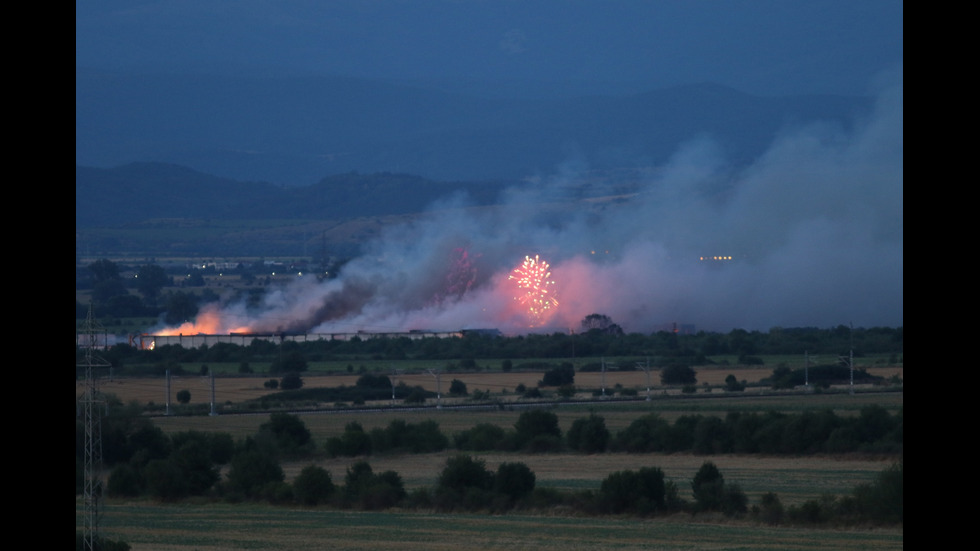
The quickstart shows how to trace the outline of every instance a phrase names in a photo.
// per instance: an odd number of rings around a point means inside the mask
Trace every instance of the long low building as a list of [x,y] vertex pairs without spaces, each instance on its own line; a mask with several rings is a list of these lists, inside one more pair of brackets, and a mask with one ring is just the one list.
[[406,338],[413,339],[462,337],[466,331],[410,331],[381,333],[367,332],[341,333],[304,333],[300,334],[278,333],[235,333],[219,335],[213,334],[177,335],[160,335],[140,334],[131,336],[130,344],[140,349],[151,350],[159,346],[178,345],[184,348],[196,348],[222,343],[248,346],[257,340],[278,342],[310,342],[328,340],[348,341],[357,338],[363,339],[374,338]]

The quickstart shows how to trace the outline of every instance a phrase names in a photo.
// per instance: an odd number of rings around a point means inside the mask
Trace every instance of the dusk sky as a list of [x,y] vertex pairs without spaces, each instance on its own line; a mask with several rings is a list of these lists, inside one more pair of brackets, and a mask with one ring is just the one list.
[[[710,136],[677,145],[673,158],[645,180],[631,203],[543,225],[531,208],[536,195],[552,195],[577,177],[575,163],[555,167],[553,175],[537,175],[536,189],[514,190],[508,215],[472,216],[441,208],[433,223],[394,228],[347,266],[345,275],[322,286],[306,281],[267,297],[264,313],[246,312],[242,304],[222,304],[217,311],[236,316],[209,330],[223,332],[247,325],[267,331],[288,326],[321,331],[493,328],[515,331],[522,325],[507,305],[507,274],[527,255],[546,254],[563,296],[548,329],[568,330],[589,313],[607,314],[627,331],[650,331],[671,322],[690,323],[706,330],[808,326],[901,326],[903,321],[903,7],[899,1],[597,1],[361,0],[353,1],[171,0],[76,2],[76,68],[133,72],[244,75],[337,75],[374,78],[493,95],[629,94],[667,86],[711,82],[756,95],[835,94],[874,98],[873,110],[847,127],[809,120],[785,129],[755,162],[732,168]],[[451,305],[432,305],[430,283],[444,278],[449,255],[463,248],[480,263],[480,280],[467,295]],[[704,254],[735,254],[736,261],[720,270],[696,262]],[[612,252],[597,260],[590,250],[611,245]]]
[[146,71],[345,75],[410,81],[436,79],[459,84],[470,82],[541,82],[561,85],[567,90],[622,92],[701,82],[724,84],[752,94],[771,95],[808,93],[871,94],[881,73],[899,71],[903,62],[903,2],[890,0],[788,2],[783,0],[722,1],[718,0],[623,1],[569,0],[333,0],[325,2],[298,0],[109,0],[97,2],[76,2],[76,67]]

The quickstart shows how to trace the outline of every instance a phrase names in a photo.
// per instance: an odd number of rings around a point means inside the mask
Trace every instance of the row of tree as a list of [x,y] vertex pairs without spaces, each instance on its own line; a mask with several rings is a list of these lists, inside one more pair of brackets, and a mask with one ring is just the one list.
[[[522,462],[504,462],[493,472],[483,461],[463,451],[448,458],[435,487],[407,491],[400,475],[394,471],[374,472],[368,460],[359,460],[347,468],[342,487],[336,483],[329,472],[312,462],[288,484],[280,461],[308,457],[316,450],[309,432],[298,416],[275,412],[256,434],[236,443],[228,434],[187,431],[168,436],[142,418],[115,418],[109,425],[127,426],[129,447],[124,454],[111,457],[112,468],[106,489],[109,496],[128,497],[147,496],[168,502],[199,495],[232,501],[259,500],[282,504],[320,505],[365,510],[383,510],[394,506],[444,511],[486,511],[499,513],[517,509],[533,511],[565,506],[584,514],[630,514],[647,516],[683,511],[694,513],[718,511],[730,516],[750,515],[763,522],[838,523],[902,523],[903,462],[899,460],[873,483],[856,487],[852,496],[836,497],[828,496],[785,510],[774,492],[764,494],[757,505],[749,506],[748,498],[737,484],[728,484],[713,462],[705,461],[690,483],[694,502],[684,501],[677,486],[657,466],[609,473],[598,489],[566,493],[536,486],[536,475]],[[332,451],[353,455],[369,454],[368,447],[378,445],[386,452],[442,450],[446,443],[434,423],[424,422],[417,426],[398,421],[385,429],[375,429],[368,435],[351,423],[341,437],[331,438],[325,446]],[[538,436],[555,436],[558,432],[549,412],[540,411],[524,414],[514,427],[527,446]],[[585,442],[602,418],[592,415],[569,430],[570,440]],[[76,495],[82,490],[78,448],[76,452]],[[360,449],[352,435],[361,433]],[[428,445],[416,447],[419,441],[430,441]]]

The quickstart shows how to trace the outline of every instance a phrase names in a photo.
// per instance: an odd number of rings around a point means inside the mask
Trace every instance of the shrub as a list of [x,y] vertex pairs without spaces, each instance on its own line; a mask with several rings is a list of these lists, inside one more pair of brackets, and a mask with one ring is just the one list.
[[570,385],[574,383],[574,366],[570,363],[566,362],[557,367],[549,370],[545,373],[539,386],[552,386],[559,387],[563,385]]
[[774,525],[781,523],[784,515],[784,508],[777,494],[771,492],[767,492],[760,497],[760,504],[758,508],[758,516],[759,520],[767,524]]
[[665,367],[661,372],[661,383],[665,385],[692,385],[696,384],[696,373],[694,369],[689,366],[676,364]]
[[494,478],[494,486],[496,492],[506,496],[513,501],[518,500],[532,493],[534,489],[536,481],[535,474],[523,463],[510,463],[506,462],[500,464]]
[[296,390],[302,388],[304,383],[298,372],[290,372],[283,376],[278,386],[283,390]]
[[606,427],[603,418],[592,413],[588,418],[576,419],[571,426],[566,437],[568,445],[571,449],[585,453],[597,453],[605,451],[610,438],[610,433]]
[[480,423],[469,429],[456,434],[454,438],[455,447],[460,450],[477,451],[489,451],[502,449],[501,445],[504,440],[505,434],[504,429],[496,425],[488,423]]
[[463,494],[467,489],[474,488],[485,490],[493,489],[494,479],[494,474],[486,468],[485,461],[481,459],[476,459],[468,455],[460,454],[448,458],[445,466],[438,479],[438,488]]
[[249,449],[236,454],[231,461],[227,477],[230,490],[237,492],[244,496],[253,498],[262,495],[263,488],[272,483],[284,481],[284,473],[281,467],[274,457],[257,449]]
[[311,433],[300,418],[296,415],[283,412],[275,412],[270,415],[269,421],[260,425],[260,432],[266,431],[272,435],[279,451],[288,454],[293,454],[312,447],[313,445]]
[[184,389],[177,392],[176,397],[177,401],[181,404],[186,404],[190,402],[191,398],[191,394],[189,390]]
[[451,395],[458,396],[466,396],[468,393],[467,388],[465,383],[457,379],[453,379],[450,385],[449,392]]
[[335,486],[331,478],[330,473],[321,467],[314,465],[309,465],[303,469],[293,482],[293,491],[295,499],[304,505],[313,506],[323,503],[332,495],[335,490]]
[[632,511],[644,514],[648,514],[665,508],[667,489],[663,471],[658,468],[645,467],[636,472],[629,470],[615,472],[606,477],[601,484],[599,495],[599,499],[602,509],[607,512],[616,513]]

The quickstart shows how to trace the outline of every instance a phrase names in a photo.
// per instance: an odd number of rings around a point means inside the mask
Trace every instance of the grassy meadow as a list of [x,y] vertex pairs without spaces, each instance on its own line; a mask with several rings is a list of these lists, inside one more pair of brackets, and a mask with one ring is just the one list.
[[[242,550],[265,551],[372,551],[380,549],[398,551],[531,550],[577,551],[582,550],[699,550],[726,551],[764,550],[803,551],[882,550],[903,550],[902,529],[833,530],[774,527],[683,515],[668,518],[646,519],[607,517],[571,517],[559,515],[465,515],[399,511],[379,512],[344,511],[248,504],[223,504],[162,505],[148,502],[128,503],[109,503],[101,524],[105,537],[130,543],[132,551],[225,551]],[[76,530],[80,525],[81,503],[76,499]]]

